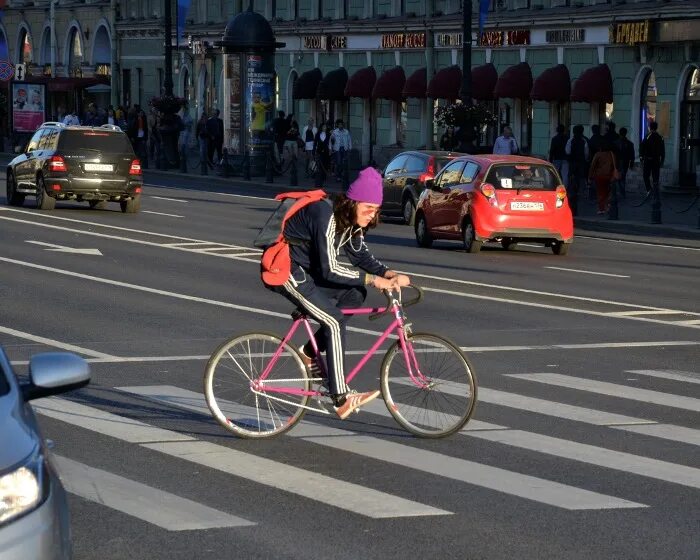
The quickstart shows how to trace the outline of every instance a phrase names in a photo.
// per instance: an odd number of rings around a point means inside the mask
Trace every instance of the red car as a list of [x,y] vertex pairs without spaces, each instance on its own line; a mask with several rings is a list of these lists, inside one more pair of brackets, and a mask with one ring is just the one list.
[[429,247],[435,239],[461,240],[469,253],[477,253],[485,241],[498,241],[507,249],[519,242],[536,242],[551,247],[554,254],[565,255],[574,237],[572,214],[568,204],[566,190],[555,168],[547,161],[530,157],[487,154],[460,157],[447,164],[435,179],[427,182],[417,205],[415,224],[415,233],[418,246]]

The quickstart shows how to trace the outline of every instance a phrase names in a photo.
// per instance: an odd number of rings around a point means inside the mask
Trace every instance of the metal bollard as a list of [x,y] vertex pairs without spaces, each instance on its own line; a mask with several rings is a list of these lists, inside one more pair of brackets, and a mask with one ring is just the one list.
[[290,173],[290,183],[289,181],[290,186],[298,186],[298,177],[297,160],[294,155],[291,162]]
[[651,219],[651,224],[662,224],[661,213],[661,209],[660,188],[659,184],[652,184],[652,196]]
[[272,158],[271,149],[268,149],[266,156],[266,174],[265,183],[271,184],[274,183],[272,163]]
[[608,216],[607,216],[609,220],[619,220],[618,201],[618,195],[617,191],[619,186],[617,180],[613,180],[611,183],[610,199],[608,212]]

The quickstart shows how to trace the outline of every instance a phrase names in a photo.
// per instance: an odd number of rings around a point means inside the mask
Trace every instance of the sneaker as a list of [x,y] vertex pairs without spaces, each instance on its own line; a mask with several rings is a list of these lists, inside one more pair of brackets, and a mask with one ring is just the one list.
[[301,356],[302,361],[306,367],[309,374],[312,378],[323,381],[325,380],[325,376],[321,368],[318,363],[317,359],[312,358],[306,355],[304,351],[304,346],[300,346],[298,350]]
[[359,393],[351,393],[347,395],[343,404],[334,407],[334,409],[339,418],[343,420],[347,418],[351,413],[367,403],[378,397],[380,393],[379,389],[374,391]]

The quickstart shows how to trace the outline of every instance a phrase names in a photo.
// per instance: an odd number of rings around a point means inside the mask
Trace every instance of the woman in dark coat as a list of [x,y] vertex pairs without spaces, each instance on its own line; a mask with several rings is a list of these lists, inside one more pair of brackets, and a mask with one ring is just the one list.
[[321,124],[314,140],[314,144],[313,153],[316,164],[316,173],[315,186],[318,188],[322,187],[324,182],[326,181],[327,171],[330,167],[330,133],[326,122]]

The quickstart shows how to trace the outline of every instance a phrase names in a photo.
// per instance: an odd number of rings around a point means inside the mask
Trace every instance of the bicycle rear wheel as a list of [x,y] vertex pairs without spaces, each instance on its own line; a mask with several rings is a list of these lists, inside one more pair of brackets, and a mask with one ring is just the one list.
[[[276,392],[266,392],[265,388],[300,390],[310,391],[310,383],[306,369],[297,350],[274,334],[264,333],[249,333],[230,339],[217,348],[207,363],[204,378],[204,391],[209,409],[218,422],[226,429],[243,438],[264,438],[278,435],[292,428],[304,415],[310,396]],[[280,353],[265,379],[261,381],[260,377],[270,364],[271,359],[279,348]]]
[[409,335],[406,339],[406,360],[400,340],[393,344],[386,353],[381,368],[381,389],[384,400],[390,413],[401,426],[414,435],[426,438],[439,438],[448,436],[460,430],[468,421],[474,412],[477,396],[477,386],[473,368],[460,349],[453,343],[439,336],[424,333]]

